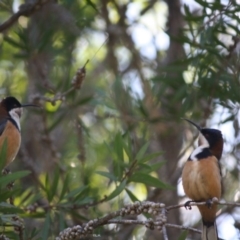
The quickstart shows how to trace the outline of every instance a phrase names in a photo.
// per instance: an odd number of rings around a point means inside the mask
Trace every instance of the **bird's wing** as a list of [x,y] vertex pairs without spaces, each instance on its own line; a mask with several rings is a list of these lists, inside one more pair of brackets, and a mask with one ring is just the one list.
[[0,134],[1,136],[6,126],[8,119],[5,118],[5,119],[0,120]]

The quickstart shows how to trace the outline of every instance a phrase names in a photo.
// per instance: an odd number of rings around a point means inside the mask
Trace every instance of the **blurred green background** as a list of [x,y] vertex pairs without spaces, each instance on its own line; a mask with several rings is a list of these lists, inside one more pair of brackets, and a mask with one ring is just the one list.
[[[22,142],[21,149],[15,161],[10,166],[11,171],[30,170],[31,174],[17,181],[11,193],[14,204],[20,212],[12,212],[3,205],[0,209],[1,213],[2,234],[12,239],[55,239],[63,229],[77,225],[119,209],[125,204],[146,200],[164,203],[169,206],[187,201],[181,186],[181,168],[193,149],[198,132],[180,118],[189,118],[202,126],[213,127],[222,130],[225,141],[224,153],[221,162],[225,189],[223,198],[229,201],[239,201],[239,157],[240,151],[239,104],[240,100],[239,57],[239,13],[240,9],[238,1],[209,1],[152,0],[148,1],[134,0],[58,0],[39,1],[33,0],[0,0],[0,98],[11,95],[26,103],[33,103],[41,105],[42,109],[26,109],[22,118]],[[158,230],[148,230],[141,226],[126,225],[107,226],[97,228],[93,233],[101,235],[96,239],[165,239]],[[239,209],[223,207],[217,219],[219,236],[225,239],[239,239]],[[183,209],[168,212],[168,223],[201,228],[201,220],[198,212],[195,208],[188,212]],[[168,227],[167,232],[169,239],[200,239],[200,234],[189,232],[187,237],[183,230]],[[83,67],[87,61],[85,77],[81,89],[75,88],[72,82],[79,68]],[[30,10],[8,26],[1,25],[18,11],[18,7]],[[13,227],[17,224],[11,214],[15,214],[23,219],[16,232]],[[2,203],[9,199],[9,192],[2,188]],[[86,204],[94,205],[86,208]]]

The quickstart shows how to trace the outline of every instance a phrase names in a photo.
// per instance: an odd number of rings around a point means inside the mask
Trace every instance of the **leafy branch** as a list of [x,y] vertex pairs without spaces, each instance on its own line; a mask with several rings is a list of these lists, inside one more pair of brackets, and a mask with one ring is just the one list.
[[[180,225],[172,224],[167,222],[167,212],[184,207],[186,205],[182,204],[166,207],[164,203],[156,203],[148,201],[136,202],[125,206],[118,211],[112,212],[101,218],[92,219],[86,223],[72,227],[67,228],[60,232],[59,236],[55,238],[58,240],[79,239],[91,236],[93,236],[93,231],[99,227],[104,225],[113,224],[136,225],[142,225],[151,230],[157,229],[162,232],[164,239],[165,240],[169,239],[168,238],[166,231],[163,231],[163,228],[174,228],[182,230],[186,230],[190,232],[201,234],[200,230],[191,227],[187,227]],[[226,202],[220,201],[216,198],[212,198],[212,203],[223,206],[231,206],[240,207],[240,203],[234,202]],[[136,220],[122,219],[118,219],[118,217],[138,216],[142,214],[147,219],[143,220],[138,219]],[[202,205],[206,205],[206,202],[192,202],[189,204],[190,210],[192,206]],[[154,218],[146,217],[150,215]]]

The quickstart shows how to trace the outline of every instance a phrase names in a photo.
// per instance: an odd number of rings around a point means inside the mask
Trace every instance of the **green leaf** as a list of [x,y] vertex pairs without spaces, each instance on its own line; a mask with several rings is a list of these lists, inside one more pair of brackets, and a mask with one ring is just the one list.
[[96,12],[96,13],[100,13],[99,12],[97,8],[97,5],[93,2],[90,0],[86,0],[87,4],[93,8]]
[[35,203],[40,199],[43,197],[40,191],[37,191],[37,193],[33,187],[28,187],[30,188],[26,189],[23,193],[22,188],[18,189],[19,193],[18,192],[18,196],[21,196],[19,202],[18,200],[17,206],[21,206],[26,205],[24,206],[30,205]]
[[85,97],[81,99],[79,100],[81,101],[79,101],[77,106],[82,105],[87,103],[93,99],[93,95],[90,95]]
[[152,153],[147,155],[143,157],[139,160],[139,163],[143,163],[148,162],[148,161],[153,159],[163,154],[160,150],[159,152]]
[[146,164],[140,163],[139,165],[140,169],[140,173],[141,172],[148,174],[152,172],[157,170],[165,164],[165,163],[166,162],[162,161],[154,164],[148,165],[150,164]]
[[145,173],[139,172],[134,174],[129,178],[129,182],[134,182],[146,184],[147,186],[158,187],[156,188],[167,189],[174,189],[171,186],[165,183],[164,183],[158,179],[147,174]]
[[115,175],[109,172],[99,171],[94,172],[96,173],[107,178],[108,178],[113,181],[117,181],[117,179]]
[[87,192],[88,192],[89,189],[87,185],[86,187],[75,196],[73,201],[76,202],[78,202],[78,204],[81,204],[89,202],[93,199],[89,197],[85,197]]
[[0,177],[0,184],[3,185],[7,185],[7,184],[16,180],[24,177],[30,174],[32,172],[28,171],[20,171],[6,175]]
[[139,163],[138,167],[140,168],[138,171],[146,173],[151,173],[152,171],[152,167],[151,169],[150,165],[142,163]]
[[68,173],[67,173],[65,178],[63,182],[63,185],[61,193],[59,199],[59,203],[64,197],[64,196],[66,193],[68,189],[69,185],[70,178]]
[[23,210],[16,207],[10,204],[3,202],[1,202],[0,205],[0,212],[2,213],[15,214],[20,213],[24,213],[24,211]]
[[2,225],[7,224],[11,224],[16,226],[17,224],[14,220],[13,222],[13,217],[16,217],[16,214],[2,214],[0,217],[2,221],[1,222]]
[[16,41],[12,38],[11,38],[6,35],[4,37],[4,41],[8,42],[9,44],[13,46],[22,50],[23,49],[25,49],[25,46],[20,43]]
[[148,142],[144,144],[139,151],[136,156],[136,159],[139,161],[141,161],[143,157],[146,152],[149,145],[149,142]]
[[50,200],[49,201],[50,198],[50,189],[49,184],[50,186],[49,180],[49,176],[50,175],[46,174],[45,181],[44,190],[47,196],[49,202]]
[[188,232],[189,231],[183,231],[179,237],[178,240],[185,240],[187,238]]
[[59,180],[59,170],[57,167],[54,173],[54,177],[53,180],[49,193],[49,202],[51,202],[56,194],[57,190],[57,188]]
[[135,159],[133,157],[131,142],[131,139],[129,135],[130,134],[126,134],[125,139],[127,140],[123,141],[123,147],[128,157],[130,162]]
[[122,137],[120,133],[117,133],[117,134],[114,141],[114,145],[115,151],[117,155],[117,157],[119,161],[123,161],[123,142],[122,144],[123,140]]
[[150,166],[153,172],[154,171],[155,171],[162,167],[166,162],[164,161],[162,161],[151,165]]
[[4,184],[4,188],[1,189],[0,200],[0,202],[4,202],[6,201],[11,197],[16,195],[20,195],[19,194],[18,190],[12,189],[14,190],[9,191],[5,186]]
[[33,228],[30,232],[30,229],[28,233],[27,231],[27,236],[23,239],[38,239],[36,238],[40,231],[39,229],[35,228]]
[[[58,112],[59,116],[54,120],[53,120],[51,124],[49,124],[49,126],[47,130],[49,132],[50,132],[55,129],[57,125],[58,125],[65,119],[66,113],[65,111],[61,113],[60,111]],[[49,115],[52,115],[50,112]]]
[[83,198],[83,194],[78,195],[74,200],[74,203],[78,205],[84,205],[89,203],[90,202],[94,201],[94,199],[90,197]]
[[42,219],[40,220],[45,219],[46,215],[46,213],[44,212],[33,212],[35,213],[32,213],[28,214],[30,213],[25,213],[21,214],[22,217],[29,218],[30,217],[36,219],[34,218],[38,219]]
[[125,188],[126,184],[126,180],[124,180],[121,184],[117,186],[115,190],[107,197],[107,200],[110,200],[114,198],[120,194]]
[[[117,133],[115,137],[113,142],[114,150],[114,154],[113,171],[115,176],[119,179],[121,179],[123,175],[124,167],[124,161],[123,156],[124,158],[123,151],[123,142],[122,135],[119,133]],[[110,151],[113,152],[113,150],[111,147]]]
[[86,222],[86,221],[90,221],[89,220],[87,215],[83,215],[79,214],[79,212],[75,210],[73,210],[69,213],[75,218],[73,219],[78,219],[82,220]]
[[66,223],[65,222],[65,215],[63,211],[60,211],[58,214],[58,223],[60,231],[67,227]]
[[47,212],[45,219],[45,221],[42,229],[41,238],[44,239],[48,239],[48,234],[50,229],[51,223],[50,212]]
[[68,193],[64,198],[66,199],[74,197],[79,194],[87,188],[89,187],[87,186],[82,186],[80,187],[75,189]]
[[132,201],[133,202],[139,201],[139,200],[129,189],[125,188],[126,191],[128,195]]

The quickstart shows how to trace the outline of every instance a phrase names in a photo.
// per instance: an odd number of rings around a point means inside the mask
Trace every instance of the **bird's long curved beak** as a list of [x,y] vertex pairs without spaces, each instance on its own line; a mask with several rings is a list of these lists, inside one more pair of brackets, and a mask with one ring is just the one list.
[[32,104],[22,104],[21,107],[36,107],[40,108],[40,106]]
[[200,126],[188,119],[182,118],[184,120],[190,123],[196,127],[201,133],[202,129]]

